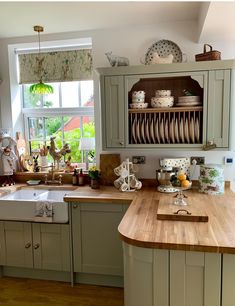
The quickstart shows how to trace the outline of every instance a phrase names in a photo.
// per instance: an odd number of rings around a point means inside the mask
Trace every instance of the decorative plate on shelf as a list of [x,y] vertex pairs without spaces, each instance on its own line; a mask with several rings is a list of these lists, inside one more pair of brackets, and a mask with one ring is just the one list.
[[173,41],[167,40],[160,40],[156,42],[148,49],[148,50],[145,56],[145,65],[150,65],[153,58],[153,54],[156,52],[158,53],[159,57],[166,57],[171,54],[173,55],[173,62],[182,62],[182,53],[180,49],[177,44],[176,45]]

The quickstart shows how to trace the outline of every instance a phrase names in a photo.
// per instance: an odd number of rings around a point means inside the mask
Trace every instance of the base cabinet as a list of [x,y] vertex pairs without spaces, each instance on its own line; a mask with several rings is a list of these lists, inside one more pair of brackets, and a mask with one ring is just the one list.
[[223,281],[222,292],[222,306],[234,306],[235,304],[235,284],[234,280],[235,272],[235,255],[233,254],[223,254],[223,273],[222,277]]
[[[213,306],[221,306],[221,254],[213,253],[179,251],[169,250],[149,249],[132,246],[124,243],[124,272],[125,294],[125,306]],[[235,304],[226,304],[222,306],[229,306]]]
[[70,256],[69,229],[68,225],[63,224],[46,224],[23,222],[2,221],[0,224],[0,249],[1,253],[0,257],[1,261],[1,265],[7,266],[42,269],[47,270],[66,271],[70,271]]
[[74,263],[74,271],[77,272],[97,274],[107,275],[122,276],[123,274],[123,263],[122,244],[117,229],[125,212],[126,205],[122,204],[104,203],[78,203],[73,205],[72,212],[73,241]]

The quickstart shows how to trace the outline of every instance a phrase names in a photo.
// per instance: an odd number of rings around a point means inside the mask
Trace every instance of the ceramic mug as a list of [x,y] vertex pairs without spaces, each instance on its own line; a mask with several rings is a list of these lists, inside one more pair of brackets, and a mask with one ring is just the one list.
[[125,169],[122,163],[121,165],[115,168],[114,169],[114,173],[118,176],[120,176],[123,169]]
[[136,185],[138,181],[135,177],[130,177],[130,187],[132,188],[136,188]]
[[141,103],[145,103],[145,98],[132,98],[132,103],[135,104]]
[[123,178],[120,177],[114,181],[114,186],[118,189],[120,189],[122,185],[125,181]]
[[137,181],[136,186],[137,191],[138,190],[142,188],[142,182],[141,181]]
[[120,171],[120,175],[122,178],[126,178],[128,175],[128,170],[125,168],[124,168]]
[[143,91],[133,91],[132,94],[132,101],[138,99],[144,99],[145,97],[145,92]]
[[124,192],[125,191],[129,190],[128,189],[128,185],[125,181],[121,186],[119,190]]

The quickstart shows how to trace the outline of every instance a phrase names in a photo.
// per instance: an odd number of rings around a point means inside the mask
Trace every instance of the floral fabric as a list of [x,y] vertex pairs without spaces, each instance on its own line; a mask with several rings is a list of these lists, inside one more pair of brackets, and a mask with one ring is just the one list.
[[29,54],[19,54],[20,84],[29,84],[37,82],[42,78],[42,82],[56,82],[71,81],[88,80],[92,79],[92,55],[90,49],[84,49],[80,50],[64,51],[49,52],[45,53],[41,52],[40,55],[35,53]]

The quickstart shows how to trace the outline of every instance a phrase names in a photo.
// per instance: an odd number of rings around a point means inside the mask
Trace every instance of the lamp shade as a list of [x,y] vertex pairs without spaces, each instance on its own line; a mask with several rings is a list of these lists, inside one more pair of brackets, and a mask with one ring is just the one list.
[[82,150],[87,151],[94,150],[95,148],[95,138],[81,138],[80,140],[79,149]]

